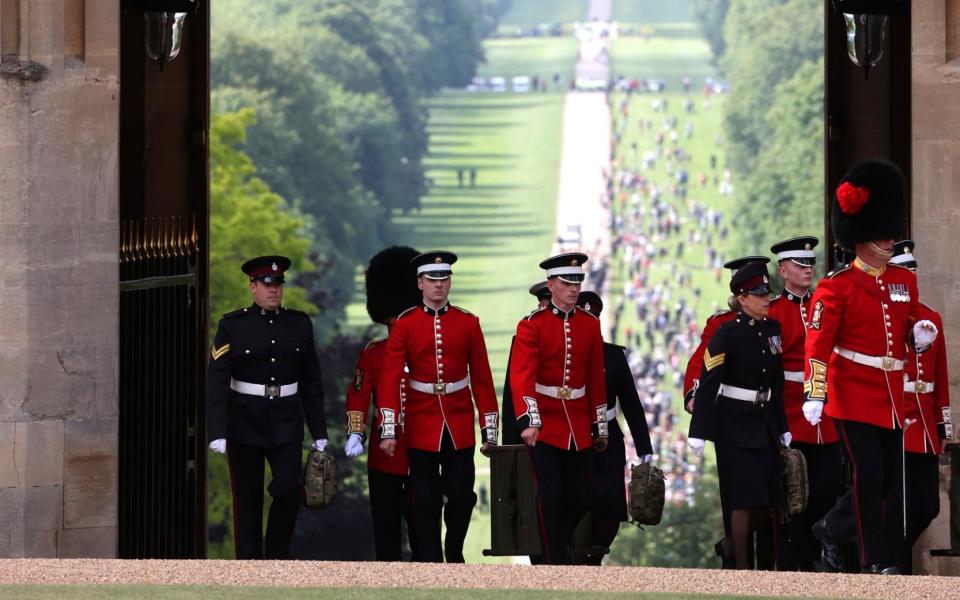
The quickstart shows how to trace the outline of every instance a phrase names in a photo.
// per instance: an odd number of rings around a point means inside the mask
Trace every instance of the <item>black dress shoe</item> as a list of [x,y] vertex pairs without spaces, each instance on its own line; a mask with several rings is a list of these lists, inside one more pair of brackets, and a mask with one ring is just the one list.
[[901,572],[897,566],[880,563],[877,563],[861,569],[861,573],[867,574],[888,575],[899,575]]
[[825,519],[819,519],[812,527],[812,534],[820,543],[822,548],[820,565],[821,563],[821,572],[831,572],[836,573],[843,572],[843,563],[841,558],[840,547],[838,543],[834,540],[827,530]]
[[736,569],[736,564],[735,557],[730,553],[726,553],[724,550],[724,542],[726,538],[721,538],[714,546],[715,554],[722,560],[722,569]]

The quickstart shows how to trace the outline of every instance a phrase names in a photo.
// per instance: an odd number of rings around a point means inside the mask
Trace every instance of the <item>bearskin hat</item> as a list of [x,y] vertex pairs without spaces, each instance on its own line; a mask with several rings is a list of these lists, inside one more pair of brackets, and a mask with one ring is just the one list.
[[831,207],[831,222],[834,238],[844,248],[852,250],[856,244],[883,239],[898,239],[902,236],[906,220],[906,183],[903,173],[894,163],[880,159],[868,159],[854,165],[842,179],[835,192]]
[[365,273],[366,301],[367,312],[374,322],[386,325],[391,319],[422,300],[422,292],[418,289],[416,268],[409,262],[420,254],[417,250],[404,246],[392,246],[381,251],[371,258]]

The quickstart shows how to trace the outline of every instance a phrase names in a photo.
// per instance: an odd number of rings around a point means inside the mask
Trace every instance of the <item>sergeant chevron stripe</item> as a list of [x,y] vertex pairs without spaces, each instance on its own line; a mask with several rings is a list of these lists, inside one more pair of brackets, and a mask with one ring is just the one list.
[[725,359],[725,353],[721,353],[715,356],[712,356],[709,351],[709,349],[706,349],[704,355],[704,364],[707,370],[710,371],[714,369],[714,368],[723,364]]
[[218,349],[215,345],[212,348],[211,353],[213,360],[216,361],[230,350],[230,344],[226,344]]

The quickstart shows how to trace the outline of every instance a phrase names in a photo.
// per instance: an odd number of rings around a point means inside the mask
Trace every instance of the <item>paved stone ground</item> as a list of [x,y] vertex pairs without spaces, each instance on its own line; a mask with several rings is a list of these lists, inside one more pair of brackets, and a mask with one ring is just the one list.
[[372,568],[369,562],[267,561],[179,561],[11,559],[0,561],[0,584],[122,584],[314,587],[417,587],[440,588],[572,590],[586,591],[736,594],[807,597],[924,599],[957,598],[957,579],[944,577],[881,576],[614,567],[558,567],[507,565],[448,565],[409,563],[393,563]]

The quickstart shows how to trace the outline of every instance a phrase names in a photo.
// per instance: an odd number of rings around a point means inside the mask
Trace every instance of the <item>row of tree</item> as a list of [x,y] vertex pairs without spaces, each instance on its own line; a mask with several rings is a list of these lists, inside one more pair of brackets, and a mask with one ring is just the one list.
[[717,61],[731,85],[731,99],[725,103],[724,127],[729,165],[735,177],[734,238],[729,252],[740,255],[766,253],[772,238],[782,239],[794,235],[820,235],[823,229],[823,171],[824,159],[823,114],[824,84],[824,3],[820,0],[695,0],[695,13]]

